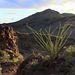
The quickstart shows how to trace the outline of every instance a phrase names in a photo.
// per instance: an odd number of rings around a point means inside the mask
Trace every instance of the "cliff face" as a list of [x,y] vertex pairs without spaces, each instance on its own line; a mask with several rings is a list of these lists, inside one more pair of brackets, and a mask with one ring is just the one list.
[[[4,60],[6,56],[8,60],[8,58],[11,59],[12,59],[16,57],[16,58],[20,55],[21,55],[19,52],[17,44],[18,40],[18,38],[15,31],[14,31],[13,27],[9,26],[5,26],[5,27],[1,25],[0,26],[0,59],[3,60]],[[18,61],[19,61],[19,60],[18,59]]]

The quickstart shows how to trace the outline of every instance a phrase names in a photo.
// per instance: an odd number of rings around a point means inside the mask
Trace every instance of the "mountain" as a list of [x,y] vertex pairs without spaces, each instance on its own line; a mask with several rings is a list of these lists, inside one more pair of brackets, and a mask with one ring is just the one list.
[[7,24],[8,25],[10,25],[14,27],[16,31],[17,30],[21,32],[26,32],[26,27],[25,27],[28,22],[28,26],[29,24],[32,28],[39,29],[39,28],[48,26],[49,24],[58,20],[62,18],[60,17],[63,17],[59,12],[49,9],[46,10],[41,12],[34,13],[36,14],[31,15],[28,17],[16,22]]
[[75,15],[75,14],[69,13],[63,13],[62,15],[66,17],[70,17]]
[[[61,24],[64,25],[66,21],[70,19],[75,17],[75,15],[73,16],[69,16],[67,17],[62,14],[61,14],[58,12],[54,10],[48,9],[41,12],[38,12],[27,17],[19,21],[11,23],[5,24],[2,25],[8,25],[12,26],[15,30],[20,32],[23,33],[31,33],[31,32],[26,26],[27,22],[28,24],[28,25],[38,31],[39,31],[40,28],[45,29],[46,28],[47,30],[50,26],[52,29],[52,30],[56,28],[55,27],[59,25],[59,21],[61,21]],[[75,35],[75,32],[74,34],[75,28],[75,19],[74,19],[70,22],[73,23],[71,29],[69,30],[73,30],[73,32],[72,36],[74,39]],[[56,33],[55,32],[55,34],[56,34]]]

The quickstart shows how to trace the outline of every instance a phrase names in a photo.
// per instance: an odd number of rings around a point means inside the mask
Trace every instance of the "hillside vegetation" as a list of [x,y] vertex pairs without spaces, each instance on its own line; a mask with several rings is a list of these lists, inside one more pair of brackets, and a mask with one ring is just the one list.
[[[25,43],[23,40],[23,42],[20,40],[20,44],[19,42],[18,44],[20,48],[20,52],[24,55],[25,58],[26,56],[25,57],[26,53],[28,55],[27,57],[20,65],[17,71],[16,75],[53,75],[51,74],[58,75],[75,75],[75,40],[73,39],[68,38],[70,37],[71,33],[69,33],[69,34],[66,38],[66,34],[70,27],[65,26],[69,24],[69,23],[66,24],[65,22],[65,24],[62,28],[61,30],[61,25],[59,26],[59,30],[57,34],[57,36],[51,35],[50,34],[54,33],[56,30],[57,29],[53,30],[54,31],[50,33],[50,27],[48,31],[46,30],[44,30],[48,33],[46,34],[40,29],[39,33],[33,29],[29,26],[27,26],[32,32],[34,34],[22,33],[17,32],[19,33],[17,33],[19,37],[19,39],[26,40],[25,41]],[[21,50],[21,46],[22,45],[22,48]],[[23,46],[22,44],[23,43]]]

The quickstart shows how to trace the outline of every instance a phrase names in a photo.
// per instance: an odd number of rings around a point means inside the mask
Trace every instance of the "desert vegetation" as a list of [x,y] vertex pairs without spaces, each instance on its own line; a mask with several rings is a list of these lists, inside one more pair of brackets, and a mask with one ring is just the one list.
[[[27,25],[27,27],[31,30],[35,37],[34,38],[36,39],[37,42],[41,45],[42,48],[45,50],[49,52],[50,56],[51,57],[51,60],[54,60],[57,56],[62,47],[65,45],[66,42],[67,42],[67,39],[69,38],[72,32],[71,30],[70,34],[66,37],[67,31],[69,30],[70,27],[69,25],[70,25],[70,23],[68,23],[68,20],[63,27],[61,27],[61,23],[59,27],[57,27],[51,32],[51,28],[49,28],[49,30],[47,30],[45,29],[45,32],[44,31],[42,31],[42,29],[40,29],[39,33]],[[52,40],[51,40],[51,36],[55,36],[56,37],[56,40],[54,41],[54,43],[52,42]],[[56,36],[52,34],[56,31],[57,28],[59,29],[58,32]],[[44,40],[44,36],[47,39],[47,41]],[[45,33],[45,32],[47,32]]]
[[[75,17],[74,19],[73,17],[75,16],[67,17],[65,17],[60,14],[57,12],[49,10],[48,10],[32,15],[25,19],[21,22],[20,21],[15,23],[11,23],[10,26],[0,26],[0,60],[0,74],[7,75],[11,73],[12,75],[16,74],[14,75],[75,75],[75,41],[74,36],[75,38],[74,31],[75,31],[74,28],[75,26],[73,25],[74,23],[75,25],[74,21]],[[55,12],[55,16],[53,13],[52,15],[54,15],[54,17],[49,16],[49,14],[51,14],[51,12]],[[16,31],[17,32],[15,32],[11,26],[13,26]],[[65,21],[69,18],[73,18],[72,19],[70,19],[67,21]],[[27,21],[29,21],[29,22],[26,26]],[[59,26],[57,22],[60,21],[59,24]],[[43,25],[43,26],[41,25],[42,23]],[[24,33],[27,32],[29,33]],[[56,15],[57,13],[57,17]],[[39,18],[38,16],[39,14]],[[58,16],[58,20],[57,18]],[[73,24],[71,23],[73,22]],[[47,24],[49,25],[46,25]]]
[[[46,62],[45,63],[41,61],[41,62],[37,64],[37,62],[33,61],[29,64],[32,65],[33,65],[31,68],[32,70],[32,68],[36,69],[37,67],[37,71],[38,70],[38,66],[41,66],[39,68],[44,67],[46,68],[49,67],[53,68],[50,66],[53,64],[54,64],[56,68],[56,69],[54,69],[55,71],[57,68],[56,64],[57,66],[58,64],[58,75],[62,75],[60,74],[65,75],[63,74],[70,75],[74,75],[75,73],[75,45],[72,45],[66,46],[66,43],[70,37],[72,33],[72,30],[66,38],[66,35],[71,26],[69,25],[72,25],[68,22],[71,20],[68,20],[62,28],[60,23],[59,27],[54,28],[56,29],[52,31],[50,29],[52,28],[49,28],[49,30],[46,30],[45,28],[44,32],[41,28],[39,31],[40,32],[38,32],[30,27],[30,26],[27,25],[27,27],[31,30],[34,35],[34,37],[35,39],[42,48],[44,50],[49,54],[44,56],[44,61],[48,61],[47,62],[47,65]],[[53,34],[56,30],[57,29],[59,29],[57,35],[53,35]],[[54,42],[51,37],[55,37],[55,38]],[[44,65],[45,64],[46,66],[48,67],[46,67]],[[35,74],[33,73],[32,73],[33,75]],[[36,67],[32,67],[34,66],[35,66]],[[56,73],[55,75],[57,75]],[[63,66],[65,67],[62,67]]]

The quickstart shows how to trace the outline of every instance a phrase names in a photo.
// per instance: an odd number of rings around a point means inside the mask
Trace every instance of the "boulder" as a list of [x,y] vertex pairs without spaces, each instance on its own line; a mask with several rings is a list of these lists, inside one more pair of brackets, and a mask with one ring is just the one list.
[[[13,27],[9,26],[6,26],[0,25],[0,60],[4,59],[3,60],[6,58],[7,58],[6,61],[8,58],[9,56],[9,59],[17,58],[20,54],[21,55],[19,52],[17,44],[18,40],[18,38],[15,31],[14,31]],[[0,62],[1,64],[1,60]]]

